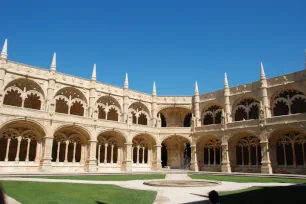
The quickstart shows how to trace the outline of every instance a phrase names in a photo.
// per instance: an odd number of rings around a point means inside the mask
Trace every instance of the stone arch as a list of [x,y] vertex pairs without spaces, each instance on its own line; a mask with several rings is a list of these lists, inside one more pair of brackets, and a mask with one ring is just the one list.
[[301,90],[294,87],[288,86],[289,87],[282,88],[278,90],[272,95],[271,100],[271,107],[272,115],[274,116],[287,115],[289,114],[304,113],[306,112],[306,97],[305,93],[301,91]]
[[249,96],[251,97],[242,97],[235,101],[233,105],[233,113],[234,121],[248,120],[253,119],[259,119],[259,115],[260,103],[255,97]]
[[269,134],[270,155],[272,165],[275,173],[300,173],[305,171],[306,163],[306,156],[305,152],[306,146],[306,130],[302,128],[291,126],[289,126],[284,128],[280,128],[275,130]]
[[132,139],[132,157],[133,163],[140,164],[147,164],[151,165],[154,158],[154,152],[156,152],[156,147],[155,149],[156,141],[154,137],[154,136],[147,133],[141,133],[134,135]]
[[125,150],[125,146],[124,145],[127,141],[125,136],[122,132],[114,130],[105,130],[101,132],[100,132],[97,138],[98,143],[97,144],[96,155],[99,166],[101,164],[120,165],[122,165],[123,158],[123,154]]
[[199,138],[198,137],[197,144],[197,152],[199,163],[199,165],[201,169],[205,169],[207,170],[211,168],[216,171],[221,171],[222,153],[221,138],[213,135],[206,135]]
[[19,78],[12,81],[7,84],[4,90],[4,97],[3,104],[34,109],[42,110],[44,109],[45,101],[45,95],[43,90],[39,84],[38,84],[34,81],[27,78]]
[[133,102],[129,107],[129,113],[133,124],[148,125],[148,123],[150,120],[150,112],[147,106],[144,104],[140,102]]
[[16,120],[11,120],[2,125],[0,129],[0,161],[4,161],[8,162],[12,161],[17,162],[32,162],[39,163],[41,158],[40,151],[41,151],[43,138],[46,134],[43,126],[35,121],[36,122],[22,120],[18,120],[14,119]]
[[166,124],[166,127],[190,127],[191,125],[192,111],[188,108],[179,106],[175,106],[171,105],[173,106],[166,106],[159,110],[158,114],[159,114],[163,115],[164,119],[165,119],[164,124]]
[[237,132],[232,135],[229,139],[228,141],[229,145],[230,149],[229,147],[230,160],[233,171],[240,172],[260,172],[261,160],[261,156],[262,158],[261,152],[260,137],[253,132],[247,131],[243,131],[241,132]]
[[84,128],[78,125],[64,125],[57,127],[54,131],[53,137],[54,137],[53,141],[52,152],[52,162],[55,162],[56,164],[61,163],[68,164],[66,163],[73,164],[85,164],[86,157],[87,153],[87,146],[90,139],[90,133]]
[[88,104],[85,95],[78,89],[74,87],[65,87],[61,89],[56,92],[55,97],[55,111],[61,113],[76,115],[82,116],[87,115]]
[[122,112],[121,109],[120,103],[113,97],[109,95],[107,95],[99,98],[96,102],[96,108],[98,111],[98,118],[101,119],[105,119],[109,120],[118,121],[120,120],[121,112]]
[[165,166],[169,166],[170,168],[177,169],[188,169],[190,168],[191,156],[191,147],[190,149],[191,142],[190,138],[188,136],[180,135],[168,135],[161,140],[162,142],[162,165]]
[[210,104],[205,106],[202,110],[201,114],[202,122],[203,125],[217,124],[221,124],[222,110],[222,106],[219,105],[215,103],[210,103]]

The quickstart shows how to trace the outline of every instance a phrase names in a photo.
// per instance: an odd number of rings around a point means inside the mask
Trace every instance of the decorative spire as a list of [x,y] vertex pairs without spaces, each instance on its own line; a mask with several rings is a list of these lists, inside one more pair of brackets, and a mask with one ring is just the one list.
[[124,85],[124,88],[128,89],[129,84],[128,81],[128,73],[126,73]]
[[199,95],[199,93],[198,84],[196,80],[195,85],[195,90],[194,91],[195,95]]
[[54,53],[51,65],[50,70],[52,71],[56,71],[56,54],[54,51]]
[[154,80],[153,85],[152,95],[155,96],[156,96],[156,85]]
[[229,88],[227,76],[226,72],[225,71],[224,78],[224,86],[225,88]]
[[3,47],[1,52],[1,56],[0,57],[3,59],[7,59],[7,39],[5,39]]
[[261,68],[260,75],[260,79],[266,79],[264,68],[262,61],[260,64]]
[[92,73],[91,80],[94,80],[95,82],[96,78],[96,64],[94,64]]

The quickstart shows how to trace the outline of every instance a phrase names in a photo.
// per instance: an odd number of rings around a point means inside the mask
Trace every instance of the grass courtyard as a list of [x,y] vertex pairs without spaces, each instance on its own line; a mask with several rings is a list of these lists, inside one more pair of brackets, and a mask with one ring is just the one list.
[[25,177],[28,178],[38,178],[57,179],[62,179],[81,180],[87,180],[106,181],[121,181],[138,180],[142,180],[161,179],[165,179],[166,174],[139,174],[137,175],[128,174],[124,175],[90,175],[66,176],[35,176]]
[[261,177],[241,176],[237,176],[217,175],[204,175],[194,174],[190,174],[189,177],[193,179],[202,179],[206,180],[223,181],[233,182],[244,183],[292,183],[301,184],[305,183],[306,185],[306,180],[304,179],[283,178],[267,178]]
[[24,204],[64,204],[89,204],[108,203],[106,204],[114,203],[134,204],[136,203],[151,204],[154,202],[157,193],[152,191],[147,191],[127,189],[112,185],[101,185],[83,184],[61,183],[46,183],[34,182],[12,181],[2,181],[3,186],[6,194],[12,197],[20,202]]
[[298,203],[306,203],[306,196],[304,196],[306,190],[306,186],[302,186],[294,185],[296,186],[276,187],[252,187],[247,189],[236,191],[223,192],[219,192],[220,196],[220,203],[232,204],[243,203],[253,204],[264,203],[275,203],[279,204]]

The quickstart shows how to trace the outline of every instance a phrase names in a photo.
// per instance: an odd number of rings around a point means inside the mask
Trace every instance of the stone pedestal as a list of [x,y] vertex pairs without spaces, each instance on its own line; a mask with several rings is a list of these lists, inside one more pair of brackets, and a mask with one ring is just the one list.
[[96,153],[96,149],[97,141],[92,141],[94,140],[90,141],[88,153],[88,157],[86,159],[85,170],[88,172],[96,172],[97,170],[97,166]]
[[161,156],[161,147],[163,146],[159,145],[154,146],[156,147],[156,159],[153,163],[153,167],[152,169],[157,171],[162,169],[162,165],[161,161],[162,163]]
[[43,158],[41,159],[40,166],[41,164],[40,170],[43,172],[50,172],[52,169],[51,163],[52,159],[52,149],[53,141],[53,137],[45,137],[44,144]]
[[124,161],[122,163],[122,170],[127,172],[131,172],[132,170],[132,164],[133,162],[131,156],[132,158],[132,143],[125,143],[126,153],[126,155],[124,155]]
[[269,150],[268,141],[261,141],[260,144],[261,142],[262,156],[262,160],[261,173],[270,174],[272,174],[272,168],[270,159]]
[[197,158],[196,145],[192,145],[191,148],[191,167],[190,167],[192,171],[198,172],[199,170]]
[[228,143],[226,142],[224,142],[220,145],[222,145],[222,155],[221,170],[222,172],[231,173],[231,170],[229,158],[228,147]]

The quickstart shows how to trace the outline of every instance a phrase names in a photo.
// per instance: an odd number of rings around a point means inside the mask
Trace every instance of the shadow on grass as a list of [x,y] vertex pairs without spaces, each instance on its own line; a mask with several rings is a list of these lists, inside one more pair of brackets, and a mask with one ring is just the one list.
[[[220,198],[220,203],[232,204],[243,203],[253,204],[264,203],[276,203],[280,204],[297,203],[306,203],[306,184],[296,184],[298,185],[287,186],[265,187],[253,187],[237,191],[219,192]],[[199,204],[201,203],[206,204],[211,203],[207,200],[199,202],[189,202],[189,204]],[[195,195],[207,198],[207,195],[193,194]]]

